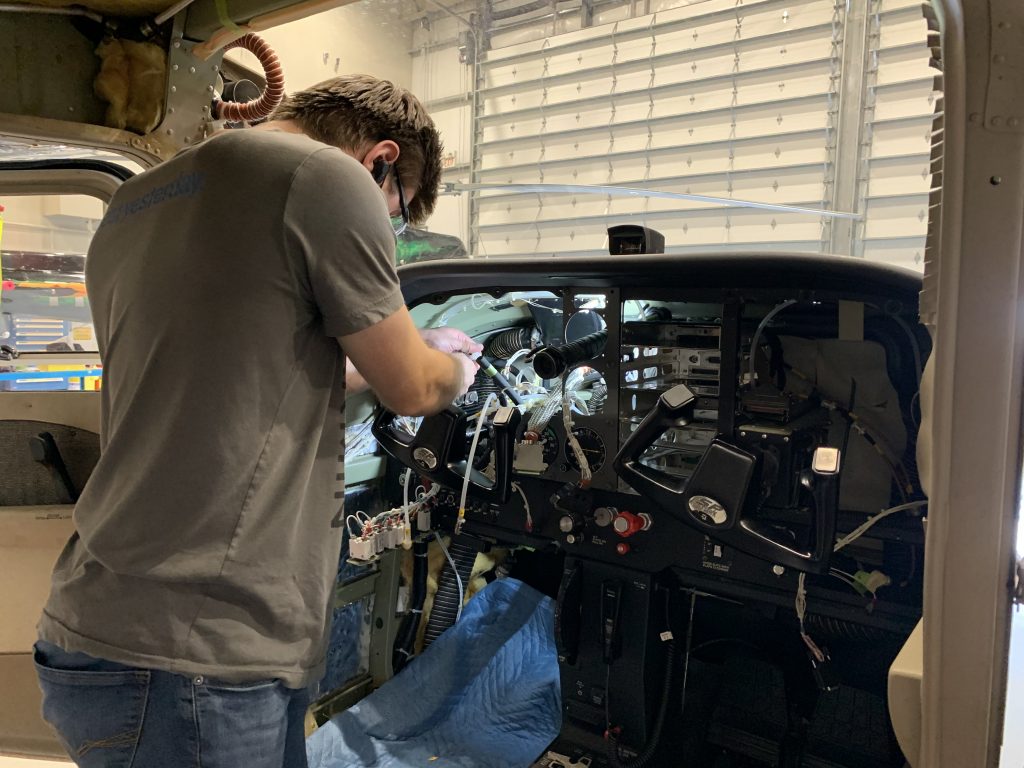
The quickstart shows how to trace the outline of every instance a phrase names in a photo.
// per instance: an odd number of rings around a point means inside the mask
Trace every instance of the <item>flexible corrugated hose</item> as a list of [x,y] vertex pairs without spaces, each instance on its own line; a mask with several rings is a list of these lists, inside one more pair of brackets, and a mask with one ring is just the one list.
[[264,70],[266,85],[260,97],[254,101],[240,103],[223,101],[219,98],[214,99],[213,114],[215,119],[233,122],[248,122],[269,116],[282,100],[285,92],[283,71],[279,59],[267,42],[251,32],[225,46],[225,51],[241,47],[253,53],[259,60]]
[[[435,595],[424,637],[424,648],[426,648],[446,630],[454,624],[459,611],[459,591],[458,584],[450,564],[446,562],[438,581],[438,588]],[[465,537],[453,537],[448,548],[449,553],[457,569],[463,584],[468,587],[470,580],[478,549],[465,541]]]

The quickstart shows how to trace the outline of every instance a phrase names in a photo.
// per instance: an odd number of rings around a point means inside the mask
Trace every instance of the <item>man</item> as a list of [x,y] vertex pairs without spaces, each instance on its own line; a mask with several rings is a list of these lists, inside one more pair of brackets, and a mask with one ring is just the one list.
[[465,353],[481,348],[453,329],[418,334],[403,303],[394,267],[395,236],[389,212],[417,221],[430,213],[436,199],[441,147],[434,126],[415,97],[385,81],[356,76],[333,79],[288,98],[267,123],[251,130],[225,132],[126,183],[115,196],[88,252],[87,281],[104,366],[101,458],[75,509],[76,532],[55,565],[52,590],[40,622],[36,658],[47,718],[78,765],[255,768],[305,765],[303,716],[309,699],[303,690],[322,675],[333,582],[342,534],[345,357],[385,404],[400,414],[436,413],[469,388],[477,367]]

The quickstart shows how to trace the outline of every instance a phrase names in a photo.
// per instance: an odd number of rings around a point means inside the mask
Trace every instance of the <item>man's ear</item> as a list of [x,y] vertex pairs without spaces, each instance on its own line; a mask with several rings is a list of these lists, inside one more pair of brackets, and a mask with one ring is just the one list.
[[[376,161],[381,160],[389,166],[394,164],[398,158],[400,153],[400,149],[398,144],[391,140],[387,139],[379,142],[369,147],[363,156],[362,163],[367,170],[372,173],[376,181],[379,165]],[[386,176],[386,172],[382,175]]]

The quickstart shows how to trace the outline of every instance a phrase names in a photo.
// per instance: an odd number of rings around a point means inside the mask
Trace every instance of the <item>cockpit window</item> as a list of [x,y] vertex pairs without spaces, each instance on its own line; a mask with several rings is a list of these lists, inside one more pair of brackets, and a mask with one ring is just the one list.
[[62,194],[0,195],[0,391],[61,390],[90,390],[100,388],[100,373],[97,344],[84,279],[86,254],[93,234],[104,213],[105,205],[99,199],[84,195]]
[[[617,253],[664,252],[794,251],[856,256],[922,271],[929,210],[931,125],[938,93],[920,3],[909,0],[873,0],[863,3],[650,0],[589,2],[366,0],[264,33],[283,61],[289,91],[340,73],[363,70],[407,85],[426,103],[445,139],[443,193],[425,230],[408,232],[399,245],[400,262],[463,254],[479,257],[607,255],[616,242],[607,229],[626,224],[661,234]],[[365,40],[365,49],[355,50],[340,40]]]

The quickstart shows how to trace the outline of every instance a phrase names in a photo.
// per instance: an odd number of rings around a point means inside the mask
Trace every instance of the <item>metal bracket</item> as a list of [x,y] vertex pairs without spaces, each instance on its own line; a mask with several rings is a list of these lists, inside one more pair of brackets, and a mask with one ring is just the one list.
[[392,656],[395,638],[398,630],[398,619],[396,610],[400,576],[401,554],[402,550],[390,550],[383,553],[378,561],[379,575],[375,582],[374,596],[370,632],[370,647],[369,670],[375,688],[393,677]]
[[163,145],[172,149],[170,153],[204,139],[212,129],[211,105],[213,100],[215,87],[220,71],[221,55],[217,55],[206,61],[197,58],[192,52],[197,43],[184,39],[181,33],[184,21],[176,18],[174,32],[168,57],[168,75],[165,113],[162,122],[146,139],[151,137],[158,138]]
[[360,701],[373,691],[373,682],[370,675],[366,674],[355,678],[347,682],[343,687],[329,692],[311,704],[310,709],[318,726],[325,724],[335,715],[341,713]]
[[1024,5],[1017,0],[989,0],[991,52],[985,110],[985,127],[993,132],[1006,133],[1024,133],[1024,104],[1018,86],[1024,73]]
[[377,587],[377,581],[380,576],[380,571],[375,569],[336,586],[333,604],[335,610],[346,607],[374,594]]

